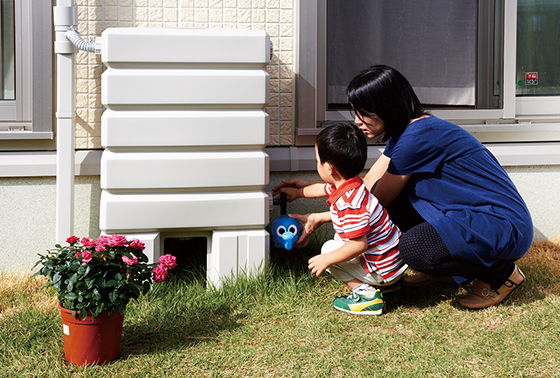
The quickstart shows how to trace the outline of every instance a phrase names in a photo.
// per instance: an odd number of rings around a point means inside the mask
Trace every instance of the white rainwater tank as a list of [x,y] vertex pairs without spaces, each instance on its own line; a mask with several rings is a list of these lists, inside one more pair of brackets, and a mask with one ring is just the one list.
[[224,278],[243,272],[253,274],[267,265],[269,252],[269,236],[265,229],[269,221],[270,201],[262,189],[269,183],[268,155],[262,151],[268,142],[268,116],[263,109],[269,100],[269,77],[265,70],[270,58],[270,39],[266,32],[247,30],[201,29],[112,28],[104,31],[101,38],[101,58],[107,68],[102,77],[102,102],[106,109],[102,118],[102,143],[101,186],[100,227],[104,234],[118,233],[146,242],[146,253],[153,262],[163,253],[164,239],[168,237],[207,237],[207,274],[209,283],[219,288]]

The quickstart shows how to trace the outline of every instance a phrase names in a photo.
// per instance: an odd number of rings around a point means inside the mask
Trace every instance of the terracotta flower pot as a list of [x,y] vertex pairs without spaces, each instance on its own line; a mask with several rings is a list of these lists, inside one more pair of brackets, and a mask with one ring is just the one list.
[[110,316],[105,310],[92,321],[91,314],[85,320],[72,316],[72,310],[68,310],[60,306],[63,326],[65,358],[67,362],[81,366],[85,365],[102,364],[117,359],[119,354],[123,323],[124,316],[116,309]]

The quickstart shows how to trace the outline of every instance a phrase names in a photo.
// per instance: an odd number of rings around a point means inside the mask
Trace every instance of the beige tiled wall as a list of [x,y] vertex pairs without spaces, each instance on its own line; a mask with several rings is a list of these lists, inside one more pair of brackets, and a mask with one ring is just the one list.
[[[74,0],[78,10],[78,31],[83,38],[100,36],[103,30],[110,27],[196,27],[265,30],[271,37],[273,44],[273,57],[267,68],[270,78],[270,102],[266,109],[270,116],[270,145],[292,145],[294,138],[293,108],[294,100],[293,84],[294,40],[294,0]],[[102,113],[100,79],[103,68],[100,57],[92,53],[78,52],[76,59],[76,147],[80,149],[101,148],[100,140],[101,118]]]

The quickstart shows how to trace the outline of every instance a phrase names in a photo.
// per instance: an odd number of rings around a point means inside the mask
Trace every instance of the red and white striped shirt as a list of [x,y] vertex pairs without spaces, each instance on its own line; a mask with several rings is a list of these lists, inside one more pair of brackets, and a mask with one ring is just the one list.
[[329,206],[334,229],[344,242],[367,234],[368,249],[359,256],[366,273],[377,271],[387,283],[397,277],[406,270],[407,266],[401,259],[399,251],[399,239],[402,233],[399,229],[390,219],[387,212],[365,186],[360,176],[355,176],[344,183],[338,188],[329,184],[325,184],[325,192],[329,197],[327,202]]

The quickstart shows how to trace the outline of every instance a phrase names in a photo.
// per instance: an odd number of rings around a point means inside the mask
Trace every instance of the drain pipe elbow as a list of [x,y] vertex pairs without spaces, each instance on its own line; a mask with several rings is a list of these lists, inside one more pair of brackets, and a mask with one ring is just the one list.
[[75,46],[80,50],[94,53],[96,50],[96,46],[94,40],[90,37],[88,41],[82,39],[74,26],[72,26],[66,33],[66,38]]

